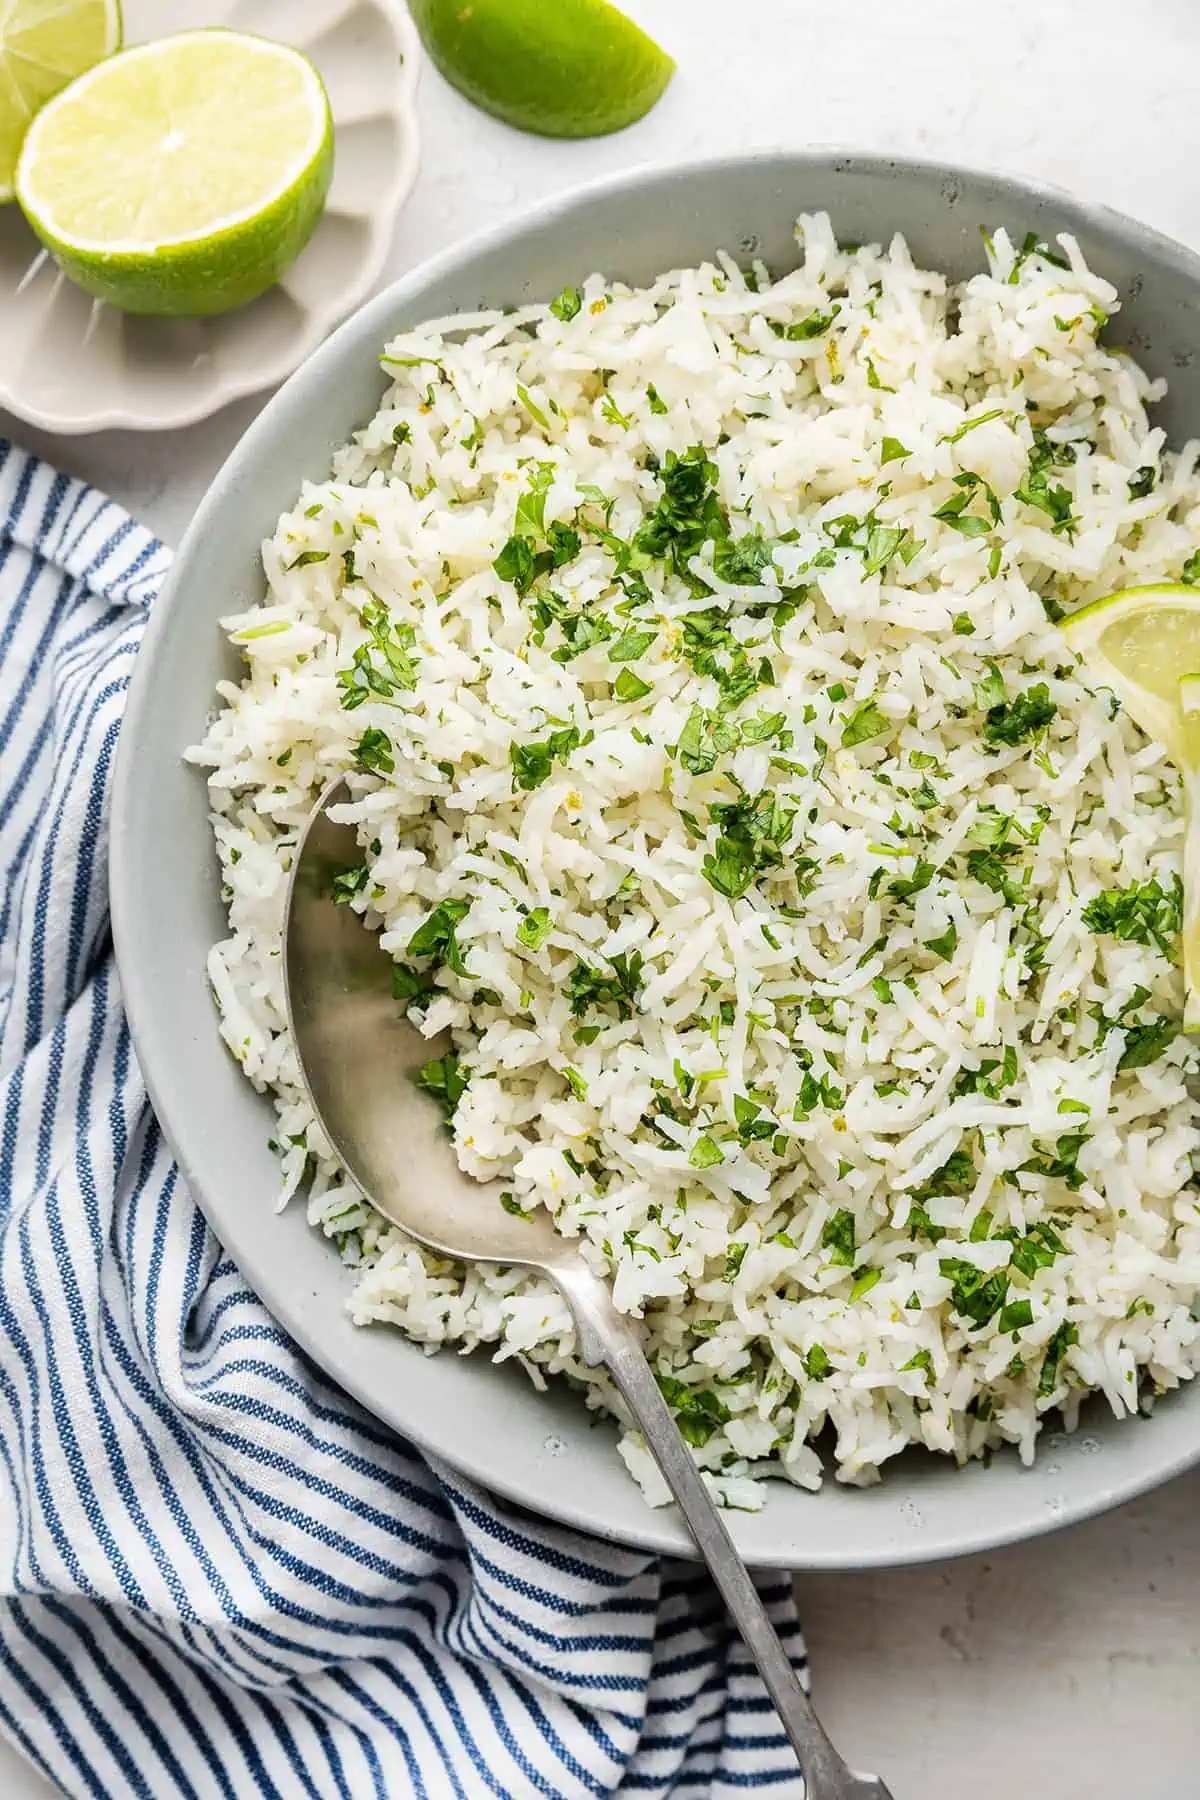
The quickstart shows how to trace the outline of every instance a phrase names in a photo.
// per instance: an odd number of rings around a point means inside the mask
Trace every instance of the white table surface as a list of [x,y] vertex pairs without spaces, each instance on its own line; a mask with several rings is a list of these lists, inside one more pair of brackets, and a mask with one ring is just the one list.
[[[427,68],[422,75],[423,170],[398,232],[394,273],[468,232],[588,177],[646,161],[677,161],[734,148],[833,144],[934,156],[1031,175],[1117,206],[1200,248],[1196,82],[1200,67],[1200,10],[1192,0],[817,0],[626,0],[627,9],[675,53],[680,69],[662,104],[640,125],[614,138],[564,145],[515,134],[472,111]],[[853,1762],[885,1772],[898,1800],[1178,1800],[1200,1792],[1200,1472],[1106,1519],[997,1556],[904,1573],[800,1582],[823,1713]],[[56,443],[0,417],[0,429],[103,487],[175,542],[213,473],[257,408],[249,402],[185,432],[156,438],[114,433]],[[0,1741],[0,1794],[7,1800],[44,1800],[48,1791]],[[126,9],[135,32],[170,28],[172,0],[132,0]]]

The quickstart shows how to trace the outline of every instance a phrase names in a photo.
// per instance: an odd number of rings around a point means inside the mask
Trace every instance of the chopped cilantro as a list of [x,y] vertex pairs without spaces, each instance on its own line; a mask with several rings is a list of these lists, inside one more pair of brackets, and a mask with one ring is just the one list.
[[395,767],[391,741],[385,732],[375,727],[367,727],[353,750],[355,762],[362,769],[385,774],[393,774]]
[[653,383],[647,383],[647,399],[650,412],[655,415],[665,415],[668,410],[666,403],[662,401]]
[[855,1270],[849,1298],[851,1304],[865,1296],[882,1278],[883,1272],[880,1268],[864,1268]]
[[723,1279],[728,1282],[732,1282],[737,1278],[749,1246],[746,1242],[736,1241],[730,1243],[727,1247],[723,1275]]
[[1058,1385],[1060,1367],[1068,1348],[1078,1342],[1078,1327],[1071,1322],[1063,1321],[1049,1341],[1037,1384],[1038,1396],[1044,1398],[1053,1393]]
[[608,652],[609,661],[617,663],[626,663],[638,660],[653,644],[657,636],[657,631],[652,629],[647,631],[628,630],[610,644]]
[[1033,1310],[1031,1302],[1026,1298],[1009,1303],[1002,1308],[999,1319],[998,1328],[1002,1333],[1020,1330],[1033,1322]]
[[503,1210],[510,1215],[529,1220],[533,1217],[532,1211],[523,1208],[510,1191],[500,1193],[499,1202]]
[[721,579],[736,585],[747,586],[759,585],[762,573],[771,563],[774,540],[766,538],[760,530],[737,539],[729,538],[717,542],[714,553],[714,573]]
[[934,864],[922,858],[918,858],[910,875],[896,878],[889,883],[888,891],[891,896],[899,900],[907,900],[928,888],[936,872]]
[[841,308],[836,302],[828,313],[815,312],[805,319],[786,326],[774,321],[770,321],[770,329],[776,337],[790,342],[809,341],[825,333],[833,323]]
[[468,1077],[458,1056],[451,1051],[441,1057],[429,1060],[414,1076],[415,1084],[437,1099],[447,1121],[452,1120],[458,1104],[468,1084]]
[[822,1345],[818,1343],[811,1346],[803,1359],[806,1372],[812,1380],[822,1380],[828,1375],[832,1367],[831,1359]]
[[531,792],[549,777],[554,760],[565,762],[580,742],[580,732],[573,726],[553,731],[547,740],[524,745],[510,744],[510,763],[513,769],[515,786]]
[[[697,1448],[702,1447],[717,1429],[730,1418],[729,1410],[712,1389],[697,1389],[668,1374],[656,1371],[656,1380],[675,1416],[676,1424],[687,1442]],[[716,1322],[705,1321],[711,1328]]]
[[446,964],[455,974],[465,977],[468,973],[456,935],[457,926],[468,913],[470,902],[462,900],[447,900],[437,906],[411,936],[406,947],[408,954],[427,957]]
[[942,1258],[939,1263],[940,1273],[952,1282],[951,1303],[956,1311],[979,1327],[986,1325],[1003,1306],[1008,1292],[1009,1278],[1006,1270],[985,1272],[972,1263],[956,1258]]
[[576,287],[569,285],[564,287],[555,299],[549,305],[550,312],[562,322],[568,322],[580,312],[582,304],[582,298],[579,291]]
[[546,415],[532,398],[526,387],[518,381],[516,385],[517,395],[522,404],[537,424],[544,430],[549,430],[549,420]]
[[553,924],[547,907],[536,907],[530,911],[522,921],[517,931],[518,942],[535,952],[543,945],[553,929]]
[[1077,522],[1072,512],[1072,495],[1064,485],[1051,483],[1049,472],[1055,465],[1073,462],[1075,453],[1071,446],[1055,444],[1042,433],[1034,431],[1034,449],[1030,453],[1026,475],[1014,492],[1016,499],[1047,514],[1051,521],[1051,528],[1054,533],[1072,536]]
[[891,729],[891,722],[879,708],[873,697],[858,705],[844,721],[841,742],[844,747],[850,747],[883,735]]
[[1145,465],[1138,468],[1128,481],[1127,486],[1129,497],[1135,499],[1146,497],[1153,491],[1157,477],[1157,469],[1152,465]]
[[611,394],[606,391],[601,400],[601,414],[606,422],[616,425],[622,429],[627,430],[632,423],[631,417],[620,410]]
[[415,630],[409,624],[393,622],[386,608],[381,603],[373,602],[362,609],[361,620],[369,635],[369,641],[354,652],[351,667],[339,671],[337,677],[341,706],[347,711],[355,710],[371,697],[388,700],[398,691],[412,691],[418,683],[415,662],[410,653],[416,641]]
[[634,671],[626,667],[622,668],[613,686],[613,690],[617,698],[623,701],[630,702],[642,699],[652,691],[651,685],[638,676]]
[[984,728],[984,740],[990,747],[1015,746],[1026,739],[1043,733],[1057,714],[1057,707],[1050,698],[1047,684],[1039,682],[1010,702],[1003,702],[990,708]]
[[957,948],[958,940],[957,927],[952,919],[945,932],[933,939],[925,941],[925,947],[940,958],[948,961],[952,959]]
[[885,436],[882,441],[881,448],[881,463],[885,465],[892,461],[904,459],[910,455],[911,451],[897,438],[890,436]]
[[999,418],[1006,417],[1005,409],[995,407],[968,421],[952,433],[944,434],[938,441],[944,444],[953,444],[958,442],[969,433],[978,427]]
[[333,878],[331,890],[334,903],[343,905],[347,904],[364,890],[370,875],[365,864],[342,871]]
[[855,1264],[856,1242],[856,1228],[854,1215],[849,1209],[841,1208],[827,1220],[821,1235],[821,1247],[831,1250],[830,1260],[832,1264],[853,1268]]
[[594,1005],[614,1004],[621,1019],[630,1018],[635,1010],[642,974],[643,958],[639,950],[621,953],[609,958],[609,973],[578,960],[567,981],[567,994],[572,1014],[580,1018]]
[[724,1161],[723,1152],[713,1138],[706,1134],[700,1134],[694,1143],[689,1154],[689,1164],[698,1169],[702,1169],[714,1166]]
[[392,968],[392,992],[395,999],[409,1005],[421,1002],[434,992],[434,984],[427,974],[411,969],[405,965],[397,963]]
[[701,870],[709,884],[728,898],[737,898],[746,892],[757,876],[783,864],[782,847],[790,832],[794,810],[783,804],[772,790],[765,790],[755,795],[744,794],[734,802],[712,804],[709,815],[719,832],[715,849],[704,856]]
[[1172,957],[1176,939],[1182,927],[1182,883],[1178,874],[1173,874],[1165,889],[1156,878],[1143,883],[1133,882],[1128,887],[1107,889],[1095,896],[1083,909],[1082,923],[1095,933],[1112,936],[1126,942],[1154,943],[1164,956]]
[[1158,1060],[1178,1035],[1178,1026],[1172,1019],[1156,1018],[1147,1023],[1125,1026],[1125,1045],[1117,1067],[1119,1073],[1147,1066]]

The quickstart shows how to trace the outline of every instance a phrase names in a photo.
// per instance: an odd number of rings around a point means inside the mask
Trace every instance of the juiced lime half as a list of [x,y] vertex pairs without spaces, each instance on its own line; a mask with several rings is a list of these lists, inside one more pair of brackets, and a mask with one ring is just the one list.
[[14,174],[21,145],[32,119],[51,98],[81,74],[120,47],[122,26],[119,0],[0,0],[0,203],[12,199]]
[[675,63],[653,40],[607,0],[410,0],[410,11],[432,59],[443,75],[480,107],[519,129],[554,137],[580,137],[610,133],[639,120],[661,96],[673,72]]
[[1166,749],[1184,777],[1186,825],[1183,880],[1184,912],[1182,940],[1186,995],[1184,1023],[1188,1032],[1200,1031],[1200,589],[1184,584],[1163,584],[1123,590],[1083,608],[1062,622],[1062,632],[1096,684],[1111,687],[1137,725]]
[[96,66],[45,106],[25,136],[16,172],[16,196],[39,237],[67,274],[88,292],[127,312],[172,315],[216,314],[246,303],[282,277],[308,240],[324,205],[334,165],[332,123],[326,92],[314,65],[291,47],[224,29],[186,32],[131,49]]

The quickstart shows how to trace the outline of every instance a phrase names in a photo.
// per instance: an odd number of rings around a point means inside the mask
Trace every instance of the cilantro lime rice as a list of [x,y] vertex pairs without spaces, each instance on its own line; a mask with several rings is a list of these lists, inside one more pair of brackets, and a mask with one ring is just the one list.
[[[913,1442],[963,1460],[1008,1442],[1030,1459],[1043,1418],[1097,1389],[1120,1415],[1192,1376],[1199,1358],[1200,1218],[1178,951],[1182,817],[1177,774],[1105,691],[1092,691],[1055,624],[1064,611],[1130,584],[1200,576],[1197,448],[1169,455],[1145,411],[1158,392],[1129,356],[1097,342],[1118,298],[1073,245],[984,239],[981,272],[959,287],[914,266],[905,244],[839,249],[825,216],[800,220],[798,266],[783,274],[719,259],[635,290],[594,277],[545,304],[430,323],[388,344],[382,407],[266,543],[267,600],[224,623],[247,665],[193,759],[207,766],[231,927],[209,963],[226,1041],[254,1084],[275,1096],[285,1199],[306,1183],[310,1216],[358,1270],[354,1319],[394,1322],[419,1341],[519,1358],[535,1382],[565,1372],[619,1413],[611,1388],[579,1359],[567,1306],[544,1279],[442,1261],[380,1220],[334,1164],[301,1090],[285,1024],[279,957],[282,904],[295,837],[325,782],[349,770],[363,861],[339,886],[395,959],[397,1001],[430,1037],[450,1027],[454,1053],[430,1060],[423,1082],[447,1112],[462,1168],[505,1183],[508,1206],[549,1208],[639,1318],[668,1401],[726,1503],[758,1506],[765,1474],[816,1487],[824,1462],[858,1484]],[[653,1502],[666,1492],[638,1437],[626,1434],[621,1453]]]

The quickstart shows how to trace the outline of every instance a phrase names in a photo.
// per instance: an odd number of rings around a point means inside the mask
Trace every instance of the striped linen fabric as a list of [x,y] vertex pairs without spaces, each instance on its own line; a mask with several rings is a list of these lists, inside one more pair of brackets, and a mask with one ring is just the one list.
[[[246,1286],[183,1185],[151,1112],[123,1016],[109,938],[105,870],[110,779],[125,692],[148,608],[167,568],[167,552],[103,496],[0,441],[0,1514],[0,1728],[67,1795],[155,1800],[461,1800],[626,1795],[726,1799],[758,1787],[798,1800],[804,1786],[765,1694],[706,1577],[696,1569],[591,1540],[507,1509],[387,1432],[305,1359]],[[800,1667],[804,1652],[786,1579],[771,1577],[763,1593]]]

